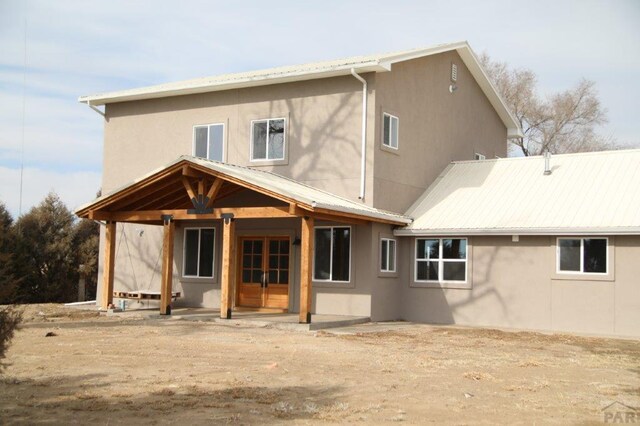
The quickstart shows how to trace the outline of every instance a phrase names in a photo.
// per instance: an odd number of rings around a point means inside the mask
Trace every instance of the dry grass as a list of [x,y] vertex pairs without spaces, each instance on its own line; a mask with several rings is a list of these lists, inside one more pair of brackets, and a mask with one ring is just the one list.
[[[75,317],[59,306],[30,306],[33,320],[17,334],[8,355],[6,376],[0,378],[0,416],[4,423],[48,423],[147,424],[170,423],[198,424],[363,423],[467,423],[558,422],[581,423],[602,421],[600,409],[612,401],[640,407],[640,342],[636,341],[445,327],[408,326],[399,331],[335,335],[330,332],[294,333],[271,329],[228,326],[198,322],[105,318],[92,315]],[[55,320],[56,337],[44,338]]]

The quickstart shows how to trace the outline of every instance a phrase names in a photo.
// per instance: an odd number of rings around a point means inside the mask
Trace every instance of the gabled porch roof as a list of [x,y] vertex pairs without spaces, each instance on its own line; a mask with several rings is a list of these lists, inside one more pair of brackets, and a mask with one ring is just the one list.
[[[162,223],[162,215],[172,215],[175,220],[202,219],[220,219],[224,213],[234,213],[235,217],[296,217],[307,215],[330,220],[359,220],[404,225],[411,223],[410,217],[381,210],[340,197],[274,173],[188,156],[181,156],[176,160],[92,201],[76,210],[78,216],[84,218],[129,222]],[[214,203],[242,190],[249,190],[265,195],[281,202],[281,206],[271,207],[213,208]]]

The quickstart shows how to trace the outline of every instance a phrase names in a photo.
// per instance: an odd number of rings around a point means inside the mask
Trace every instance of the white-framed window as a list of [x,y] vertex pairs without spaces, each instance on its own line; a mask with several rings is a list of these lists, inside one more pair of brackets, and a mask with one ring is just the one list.
[[183,253],[183,277],[205,278],[210,278],[214,277],[214,262],[215,240],[215,228],[184,228]]
[[474,159],[477,160],[485,160],[486,158],[487,157],[483,154],[479,153],[475,153],[474,155]]
[[383,145],[390,148],[398,149],[399,120],[398,117],[392,115],[387,113],[383,113]]
[[389,238],[381,238],[380,251],[380,272],[396,272],[396,240]]
[[251,122],[251,161],[270,160],[285,160],[285,132],[286,120],[283,118],[271,118],[273,119],[255,120]]
[[416,247],[414,279],[417,282],[459,282],[463,283],[467,281],[467,238],[416,238]]
[[224,147],[224,124],[220,123],[214,123],[216,124],[199,125],[194,126],[193,149],[193,156],[219,161],[223,161]]
[[597,274],[606,275],[608,272],[608,238],[604,237],[592,238],[579,238],[563,237],[557,239],[557,273],[585,274]]
[[320,226],[314,228],[314,248],[313,281],[350,282],[351,257],[351,227],[345,226]]

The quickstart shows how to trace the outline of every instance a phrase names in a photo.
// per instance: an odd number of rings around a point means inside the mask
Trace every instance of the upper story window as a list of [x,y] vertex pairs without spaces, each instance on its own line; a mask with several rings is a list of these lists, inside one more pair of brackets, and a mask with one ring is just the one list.
[[214,277],[214,258],[215,228],[185,228],[184,233],[183,277]]
[[479,153],[475,153],[474,155],[474,159],[477,160],[485,160],[486,158],[487,157],[483,154]]
[[392,115],[384,112],[383,117],[383,145],[389,148],[398,149],[398,135],[399,121],[398,117]]
[[608,238],[558,238],[557,243],[557,270],[559,273],[596,274],[607,274],[608,249]]
[[396,240],[388,238],[381,238],[381,242],[380,265],[380,272],[396,272]]
[[212,124],[208,125],[199,125],[194,127],[194,132],[193,155],[197,157],[205,158],[218,161],[223,161],[224,124]]
[[315,228],[313,280],[317,281],[350,282],[351,238],[351,227],[339,227],[324,226]]
[[444,282],[442,281],[466,282],[467,258],[467,238],[428,239],[418,238],[416,241],[416,250],[415,281]]
[[251,161],[262,160],[285,160],[285,118],[278,118],[276,119],[269,119],[252,121],[251,142]]

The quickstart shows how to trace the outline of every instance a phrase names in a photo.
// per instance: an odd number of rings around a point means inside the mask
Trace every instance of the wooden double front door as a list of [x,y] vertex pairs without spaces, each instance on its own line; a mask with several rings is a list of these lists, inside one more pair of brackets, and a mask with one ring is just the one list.
[[239,241],[238,260],[239,270],[237,276],[237,306],[244,307],[287,309],[289,305],[290,255],[290,237],[241,237]]

